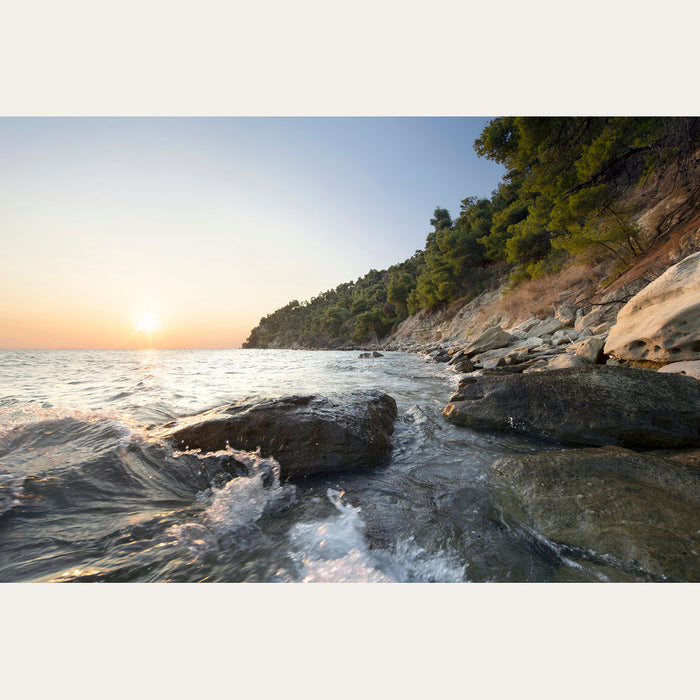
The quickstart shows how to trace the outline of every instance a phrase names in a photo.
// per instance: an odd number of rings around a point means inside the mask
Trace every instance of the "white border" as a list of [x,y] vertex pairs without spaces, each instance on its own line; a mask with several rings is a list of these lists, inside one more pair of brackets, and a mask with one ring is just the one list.
[[[696,19],[685,2],[590,0],[587,4],[533,0],[526,2],[297,1],[222,2],[28,0],[4,5],[0,25],[0,115],[287,115],[698,114]],[[2,630],[3,688],[23,697],[193,697],[221,693],[262,697],[455,697],[687,697],[694,691],[695,632],[698,627],[697,585],[396,585],[238,586],[90,585],[58,586],[2,584],[0,590],[3,612]]]

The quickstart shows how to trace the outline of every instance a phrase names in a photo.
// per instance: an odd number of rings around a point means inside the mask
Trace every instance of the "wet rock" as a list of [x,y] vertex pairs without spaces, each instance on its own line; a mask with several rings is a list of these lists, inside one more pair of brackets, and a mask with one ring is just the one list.
[[253,451],[260,445],[263,456],[272,455],[279,462],[283,478],[303,477],[320,472],[348,471],[380,465],[388,461],[391,450],[391,437],[397,409],[393,398],[381,392],[370,390],[323,396],[290,396],[281,398],[244,400],[168,424],[155,433],[157,437],[171,441],[180,449],[200,449],[206,452],[218,451],[227,447]]
[[457,363],[461,359],[466,356],[465,351],[462,347],[462,349],[456,349],[451,354],[450,360],[448,362],[449,365],[453,365]]
[[467,356],[462,356],[459,360],[451,365],[454,370],[459,373],[468,373],[474,371],[474,366],[471,360]]
[[700,360],[692,361],[671,363],[660,368],[658,371],[662,373],[677,373],[693,377],[700,381]]
[[522,374],[488,377],[459,389],[445,408],[444,415],[452,422],[475,428],[494,430],[518,430],[561,442],[584,445],[620,444],[624,446],[646,448],[678,448],[700,446],[700,383],[689,377],[607,365],[588,365],[544,372],[532,372],[533,366]]
[[485,352],[489,350],[506,347],[515,340],[514,336],[504,331],[498,326],[494,326],[483,333],[466,348],[466,353],[470,356]]
[[605,352],[621,359],[632,360],[642,360],[664,363],[683,361],[700,360],[700,252],[688,257],[670,268],[636,295],[620,310],[615,324],[610,331],[605,347]]
[[451,356],[446,348],[440,345],[436,347],[430,347],[425,351],[429,358],[434,361],[439,363],[450,362]]
[[641,454],[618,447],[561,450],[537,454],[511,456],[497,460],[491,467],[498,499],[508,516],[535,530],[562,547],[567,556],[596,561],[617,567],[639,576],[660,580],[700,581],[700,468],[676,460],[649,454]]

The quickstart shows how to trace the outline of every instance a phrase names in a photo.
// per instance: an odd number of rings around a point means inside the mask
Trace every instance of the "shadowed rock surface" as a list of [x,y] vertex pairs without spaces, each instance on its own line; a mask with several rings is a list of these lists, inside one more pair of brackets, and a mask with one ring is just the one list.
[[699,581],[700,575],[700,468],[695,464],[648,454],[641,454],[617,447],[563,450],[501,458],[491,466],[499,501],[509,517],[564,547],[566,556],[613,565],[638,576],[683,581]]
[[495,430],[516,430],[563,442],[582,445],[618,445],[651,449],[694,447],[700,445],[700,384],[693,378],[680,375],[665,374],[632,368],[597,365],[589,365],[545,372],[483,377],[477,381],[461,385],[444,410],[444,415],[452,422],[475,428]]
[[320,396],[290,396],[281,398],[244,400],[168,424],[156,433],[158,437],[170,440],[180,449],[200,449],[206,452],[218,451],[229,446],[236,449],[254,450],[260,445],[263,456],[272,455],[279,462],[283,478],[303,477],[320,472],[348,471],[380,465],[388,461],[392,446],[391,437],[397,412],[396,402],[390,395],[370,390]]

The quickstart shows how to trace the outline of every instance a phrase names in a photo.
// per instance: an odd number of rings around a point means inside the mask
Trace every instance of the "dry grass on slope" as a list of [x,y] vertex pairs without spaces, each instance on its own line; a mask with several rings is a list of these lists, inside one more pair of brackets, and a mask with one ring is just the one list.
[[470,335],[477,334],[491,326],[498,324],[503,328],[509,328],[533,316],[544,318],[554,315],[561,306],[570,305],[575,309],[582,299],[593,296],[600,287],[601,281],[608,273],[608,267],[603,264],[593,268],[584,266],[572,266],[554,274],[537,279],[524,281],[510,290],[503,286],[503,291],[492,303],[475,308],[469,319],[462,318],[462,331]]

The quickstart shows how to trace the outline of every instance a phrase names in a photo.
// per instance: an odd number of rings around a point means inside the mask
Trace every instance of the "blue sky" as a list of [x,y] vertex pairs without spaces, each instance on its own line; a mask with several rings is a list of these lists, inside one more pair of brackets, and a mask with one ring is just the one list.
[[463,197],[489,195],[501,178],[502,167],[477,157],[472,147],[487,118],[253,118],[0,118],[0,234],[5,252],[0,264],[0,347],[127,347],[142,340],[133,337],[133,316],[147,309],[158,316],[163,326],[153,341],[163,347],[237,347],[260,318],[293,298],[305,299],[340,283],[404,260],[424,245],[434,207],[445,206],[456,216]]

